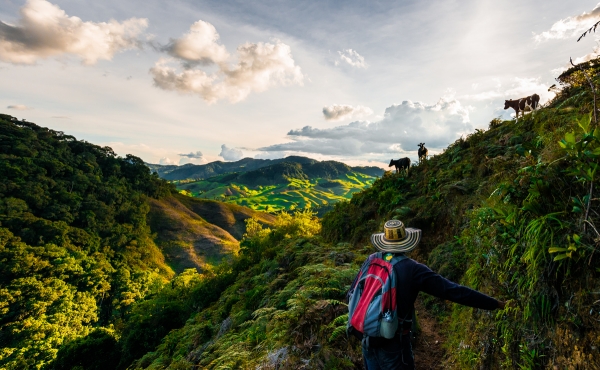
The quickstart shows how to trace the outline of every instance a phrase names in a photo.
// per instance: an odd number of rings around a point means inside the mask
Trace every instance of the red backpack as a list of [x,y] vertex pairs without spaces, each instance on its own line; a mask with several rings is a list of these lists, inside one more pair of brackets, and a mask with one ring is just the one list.
[[348,293],[349,301],[349,313],[347,329],[348,333],[357,332],[365,336],[391,339],[395,336],[398,326],[396,294],[396,278],[393,266],[400,261],[406,259],[407,256],[378,252],[369,256],[361,268]]

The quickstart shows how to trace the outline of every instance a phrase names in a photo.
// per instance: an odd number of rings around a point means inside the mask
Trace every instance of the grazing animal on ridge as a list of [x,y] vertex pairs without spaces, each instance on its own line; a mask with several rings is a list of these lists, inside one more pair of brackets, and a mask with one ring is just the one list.
[[419,162],[423,162],[422,161],[427,159],[428,151],[428,150],[425,146],[424,147],[425,143],[421,143],[417,145],[419,146],[418,154]]
[[538,107],[540,98],[538,94],[534,94],[520,99],[512,100],[505,100],[505,105],[504,109],[513,108],[516,113],[516,122],[518,122],[519,112],[522,112],[522,115],[524,115],[524,112],[528,110],[534,112]]
[[395,166],[396,172],[397,173],[398,173],[405,170],[406,172],[406,176],[408,176],[408,173],[411,161],[410,162],[410,158],[407,157],[396,160],[391,159],[389,166],[387,167]]

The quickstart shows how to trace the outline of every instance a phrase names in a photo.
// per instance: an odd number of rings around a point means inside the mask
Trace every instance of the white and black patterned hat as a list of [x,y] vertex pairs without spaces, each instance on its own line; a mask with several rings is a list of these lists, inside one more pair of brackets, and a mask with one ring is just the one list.
[[371,241],[374,247],[380,251],[394,253],[403,253],[411,251],[417,246],[421,239],[421,229],[405,228],[405,226],[400,220],[388,220],[384,226],[384,233],[376,233],[371,235]]

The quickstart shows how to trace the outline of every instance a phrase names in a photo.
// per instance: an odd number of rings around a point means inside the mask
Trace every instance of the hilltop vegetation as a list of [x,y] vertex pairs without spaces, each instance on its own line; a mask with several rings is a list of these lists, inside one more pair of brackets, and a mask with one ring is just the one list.
[[349,199],[352,195],[371,185],[378,175],[383,174],[383,170],[375,167],[350,167],[342,163],[333,161],[316,161],[301,157],[288,157],[284,161],[247,172],[231,173],[193,182],[177,182],[177,187],[183,194],[201,198],[215,199],[229,203],[246,206],[256,210],[275,212],[285,210],[312,208],[319,209],[321,213],[329,209],[334,203]]

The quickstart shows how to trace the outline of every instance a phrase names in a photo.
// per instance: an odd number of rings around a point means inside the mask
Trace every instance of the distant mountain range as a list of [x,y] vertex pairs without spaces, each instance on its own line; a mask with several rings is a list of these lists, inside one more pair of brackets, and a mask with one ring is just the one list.
[[147,165],[162,178],[173,181],[181,193],[196,198],[211,199],[248,207],[260,211],[274,212],[278,211],[308,208],[316,209],[320,215],[326,212],[334,203],[351,198],[353,194],[370,186],[384,171],[378,167],[351,167],[338,161],[321,161],[299,156],[292,156],[280,159],[270,160],[245,158],[236,162],[214,162],[204,165],[187,165],[179,166]]
[[167,180],[186,180],[191,179],[198,180],[207,179],[221,174],[247,172],[283,163],[289,163],[303,165],[315,165],[312,170],[304,167],[306,173],[309,177],[313,174],[307,172],[314,172],[315,175],[320,177],[327,169],[331,170],[330,174],[336,174],[352,171],[375,177],[381,176],[384,172],[381,168],[373,166],[361,166],[351,167],[340,162],[332,161],[319,161],[310,158],[299,156],[287,156],[289,157],[278,159],[260,159],[246,158],[233,162],[227,162],[217,161],[202,165],[188,164],[180,166],[174,165],[146,164],[153,172],[157,172],[160,177]]

